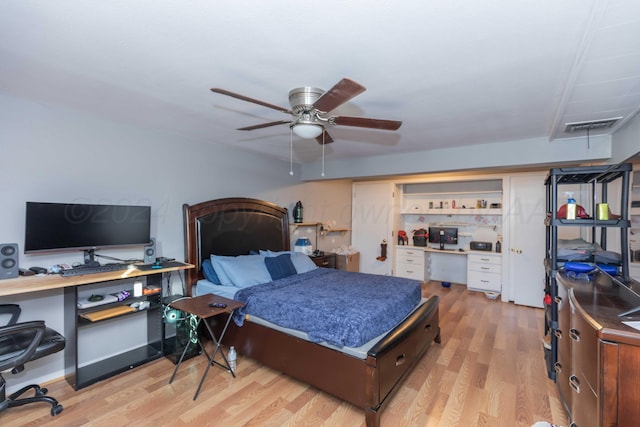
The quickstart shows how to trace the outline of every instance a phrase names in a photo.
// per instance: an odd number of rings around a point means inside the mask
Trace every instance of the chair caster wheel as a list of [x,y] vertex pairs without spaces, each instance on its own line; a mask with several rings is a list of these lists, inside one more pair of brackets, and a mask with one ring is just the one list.
[[46,388],[40,388],[36,390],[35,395],[38,396],[43,396],[47,394],[48,393],[48,389]]
[[53,416],[57,415],[63,411],[63,406],[59,404],[54,406],[53,406],[51,410],[51,415]]

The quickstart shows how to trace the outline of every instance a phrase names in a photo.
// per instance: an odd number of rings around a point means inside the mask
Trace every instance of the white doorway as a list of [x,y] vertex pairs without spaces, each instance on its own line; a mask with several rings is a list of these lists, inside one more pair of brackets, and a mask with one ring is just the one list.
[[[352,245],[360,254],[360,272],[384,275],[391,275],[393,262],[393,233],[392,229],[394,205],[394,184],[386,182],[365,182],[353,184],[352,203]],[[385,261],[377,258],[381,256],[381,244],[384,239],[387,243],[387,252]]]

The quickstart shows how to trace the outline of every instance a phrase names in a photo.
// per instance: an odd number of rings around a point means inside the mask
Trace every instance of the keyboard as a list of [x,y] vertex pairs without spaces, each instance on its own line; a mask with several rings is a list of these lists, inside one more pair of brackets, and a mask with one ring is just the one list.
[[82,275],[99,273],[110,272],[129,269],[130,264],[122,263],[112,263],[108,264],[94,266],[86,266],[82,265],[75,267],[71,269],[65,269],[60,271],[61,277],[66,277]]

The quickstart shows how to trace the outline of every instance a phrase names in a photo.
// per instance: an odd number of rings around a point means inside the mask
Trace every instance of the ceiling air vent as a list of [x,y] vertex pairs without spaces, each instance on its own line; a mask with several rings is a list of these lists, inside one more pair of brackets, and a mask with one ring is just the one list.
[[598,130],[606,129],[611,127],[619,121],[623,117],[618,117],[614,118],[604,119],[599,120],[579,122],[570,123],[566,123],[565,132],[569,133],[585,131]]

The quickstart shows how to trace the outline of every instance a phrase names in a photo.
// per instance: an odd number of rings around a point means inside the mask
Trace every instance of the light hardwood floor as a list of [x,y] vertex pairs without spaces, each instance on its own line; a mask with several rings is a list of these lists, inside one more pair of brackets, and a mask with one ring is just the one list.
[[[423,295],[440,295],[441,344],[433,343],[428,352],[406,380],[381,417],[381,426],[483,426],[528,427],[537,421],[548,421],[565,427],[569,424],[559,399],[555,383],[547,379],[542,348],[543,310],[489,300],[481,293],[467,291],[465,286],[455,284],[449,289],[442,288],[439,283],[431,282],[423,285]],[[139,426],[364,426],[364,416],[361,410],[244,358],[239,355],[237,378],[216,367],[212,367],[196,402],[192,398],[206,364],[204,356],[185,361],[172,385],[167,384],[175,365],[164,358],[76,392],[63,379],[49,384],[49,394],[59,399],[65,410],[56,417],[51,417],[48,405],[39,404],[10,409],[0,414],[0,425],[5,427],[35,425],[60,426],[121,426],[129,424]],[[5,377],[11,382],[10,373]]]

